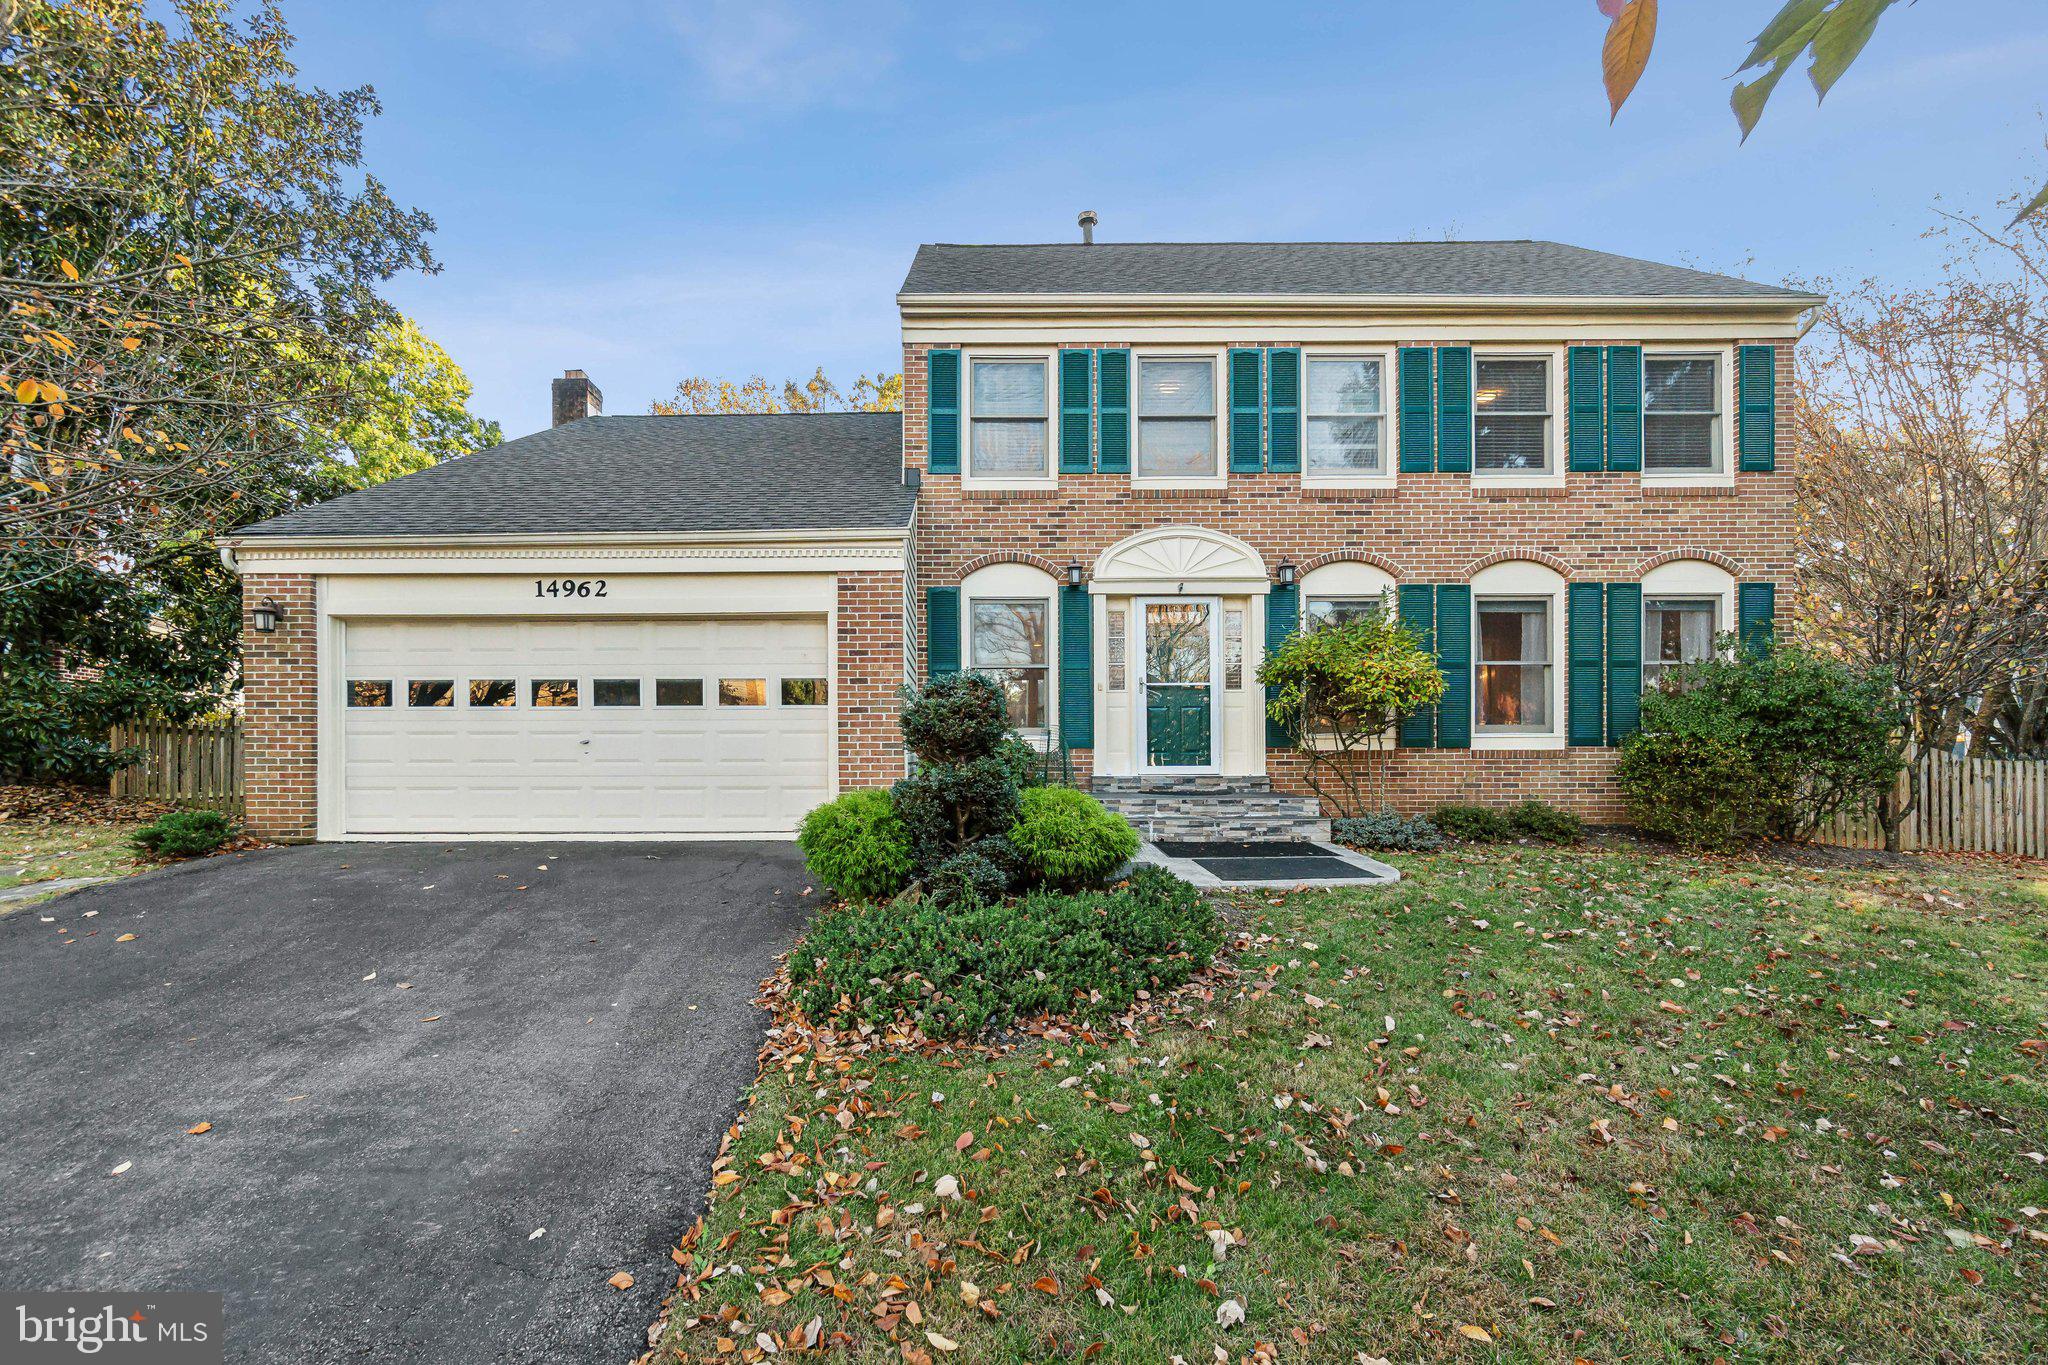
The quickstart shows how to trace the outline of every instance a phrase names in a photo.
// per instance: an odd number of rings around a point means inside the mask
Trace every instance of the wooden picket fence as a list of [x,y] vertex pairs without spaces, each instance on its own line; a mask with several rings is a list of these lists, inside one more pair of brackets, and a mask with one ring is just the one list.
[[233,717],[181,725],[153,722],[114,726],[108,739],[113,750],[139,749],[136,760],[112,773],[109,790],[113,796],[146,798],[228,810],[239,809],[242,801],[242,757],[239,719]]
[[[2006,760],[1956,757],[1942,752],[1918,756],[1922,792],[1916,809],[1907,816],[1900,830],[1900,849],[1988,852],[2048,857],[2048,760]],[[1883,832],[1875,817],[1874,801],[1837,812],[1816,836],[1818,842],[1840,846],[1883,849]],[[1896,789],[1901,802],[1907,794],[1907,776],[1902,772]]]

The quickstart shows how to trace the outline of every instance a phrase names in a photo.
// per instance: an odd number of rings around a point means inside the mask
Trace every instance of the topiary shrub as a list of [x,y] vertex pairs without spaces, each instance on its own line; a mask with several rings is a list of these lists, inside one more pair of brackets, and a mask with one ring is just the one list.
[[1857,670],[1783,641],[1771,646],[1687,665],[1679,689],[1650,691],[1643,699],[1640,730],[1624,743],[1616,773],[1632,818],[1641,829],[1694,848],[1724,849],[1765,838],[1805,839],[1848,798],[1888,789],[1899,773],[1906,716],[1902,699],[1888,675]]
[[1445,843],[1444,835],[1431,820],[1423,816],[1404,816],[1389,806],[1364,816],[1338,819],[1332,822],[1333,837],[1338,842],[1364,850],[1426,852],[1441,849]]
[[899,721],[909,750],[927,765],[960,764],[996,753],[1010,735],[1006,704],[999,684],[982,673],[962,673],[939,677],[928,682],[904,707]]
[[1514,828],[1505,811],[1494,808],[1468,804],[1449,803],[1437,807],[1431,818],[1443,833],[1453,838],[1470,842],[1494,842],[1507,840],[1514,836]]
[[[1012,754],[1003,747],[1010,734],[1001,687],[985,675],[969,673],[937,678],[907,701],[900,719],[907,744],[919,763],[914,771],[891,788],[892,805],[906,832],[913,867],[919,878],[928,880],[945,864],[986,838],[1007,836],[1018,815],[1019,787]],[[948,896],[956,898],[988,882],[977,868],[972,876],[949,878]]]
[[810,811],[800,827],[798,842],[815,876],[846,899],[883,901],[899,893],[910,883],[913,871],[909,837],[894,810],[887,789],[853,790]]
[[157,856],[179,858],[200,856],[219,851],[233,836],[232,822],[222,813],[209,810],[180,810],[165,813],[135,831],[131,837],[133,844],[140,849]]
[[1047,785],[1048,756],[1017,735],[1013,733],[1006,736],[997,749],[997,755],[1011,774],[1017,786],[1023,790]]
[[1040,787],[1022,792],[1019,816],[1009,835],[1017,851],[1026,883],[1070,891],[1099,886],[1137,853],[1141,840],[1125,818],[1106,809],[1092,795],[1070,788]]
[[1524,801],[1509,809],[1506,816],[1517,834],[1553,844],[1574,844],[1582,841],[1587,833],[1584,821],[1575,814],[1536,799]]
[[936,896],[919,901],[854,905],[821,917],[791,958],[789,969],[797,1003],[815,1022],[886,1024],[902,1016],[935,1037],[968,1037],[1034,1015],[1063,1012],[1096,1019],[1128,1009],[1140,991],[1158,992],[1178,987],[1212,959],[1221,939],[1211,906],[1190,887],[1158,869],[1143,869],[1115,890],[1074,895],[1042,892],[1011,900],[942,904]]

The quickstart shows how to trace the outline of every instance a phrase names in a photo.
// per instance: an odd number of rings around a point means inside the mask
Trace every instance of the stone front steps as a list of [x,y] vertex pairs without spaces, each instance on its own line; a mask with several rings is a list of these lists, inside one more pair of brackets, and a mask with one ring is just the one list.
[[1274,793],[1265,777],[1199,775],[1163,777],[1095,777],[1092,792],[1108,809],[1123,814],[1148,841],[1329,841],[1330,827],[1315,797]]

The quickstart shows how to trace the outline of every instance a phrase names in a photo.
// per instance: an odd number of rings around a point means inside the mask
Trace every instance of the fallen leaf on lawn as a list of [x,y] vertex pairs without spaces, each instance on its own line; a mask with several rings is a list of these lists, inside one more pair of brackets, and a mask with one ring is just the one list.
[[1215,1319],[1219,1328],[1227,1329],[1245,1321],[1245,1312],[1242,1304],[1234,1299],[1226,1299],[1219,1306],[1216,1312]]
[[954,1144],[956,1151],[964,1151],[973,1145],[974,1135],[971,1129],[961,1133],[956,1139]]
[[934,1193],[937,1197],[957,1200],[961,1198],[958,1180],[953,1175],[946,1175],[939,1178],[934,1187]]
[[933,1331],[927,1330],[924,1335],[931,1346],[942,1352],[949,1353],[958,1350],[958,1344],[954,1341]]
[[1459,1335],[1484,1344],[1491,1344],[1494,1340],[1487,1330],[1474,1324],[1459,1324],[1456,1329]]
[[213,1125],[208,1121],[202,1121],[184,1131],[189,1135],[200,1135],[211,1131]]
[[731,1171],[722,1171],[713,1177],[713,1185],[721,1187],[736,1182],[741,1178],[738,1173]]
[[1060,1291],[1060,1285],[1056,1278],[1049,1276],[1042,1276],[1033,1283],[1034,1290],[1050,1295],[1057,1295]]
[[609,1277],[606,1283],[617,1290],[624,1290],[633,1287],[635,1281],[633,1276],[627,1272],[622,1270]]
[[1979,1272],[1970,1268],[1962,1268],[1959,1273],[1965,1282],[1974,1286],[1982,1283],[1984,1276]]

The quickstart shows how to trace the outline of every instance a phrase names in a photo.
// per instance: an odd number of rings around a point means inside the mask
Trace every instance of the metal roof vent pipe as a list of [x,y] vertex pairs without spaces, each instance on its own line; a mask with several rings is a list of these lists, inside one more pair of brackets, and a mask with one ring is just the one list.
[[1079,215],[1077,220],[1081,231],[1082,244],[1090,245],[1094,244],[1094,230],[1100,220],[1095,210],[1084,210]]

